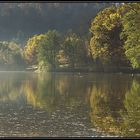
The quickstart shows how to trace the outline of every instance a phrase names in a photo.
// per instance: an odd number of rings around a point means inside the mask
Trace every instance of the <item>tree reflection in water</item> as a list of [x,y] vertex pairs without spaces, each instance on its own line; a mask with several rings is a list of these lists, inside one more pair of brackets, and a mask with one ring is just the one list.
[[102,82],[99,82],[99,80],[95,80],[98,81],[93,85],[91,94],[90,98],[91,112],[90,114],[93,125],[97,127],[100,131],[105,131],[103,132],[109,133],[113,135],[124,136],[128,137],[131,136],[140,136],[140,93],[140,81],[136,80],[137,79],[132,79],[132,77],[127,75],[126,78],[124,75],[122,78],[118,76],[116,77],[102,77]]
[[87,86],[86,81],[83,80],[85,79],[78,80],[78,77],[74,76],[63,75],[56,75],[53,73],[51,74],[48,73],[44,74],[39,74],[36,78],[36,80],[26,80],[24,84],[22,85],[28,102],[29,103],[36,107],[45,108],[48,110],[46,111],[54,111],[59,105],[64,104],[73,107],[75,107],[79,105],[79,102],[83,102],[83,96],[85,100],[85,98],[87,91]]
[[[32,74],[22,75],[24,76],[14,74],[6,77],[6,78],[0,80],[0,85],[1,83],[0,90],[0,100],[15,100],[20,96],[25,96],[27,102],[35,107],[45,108],[45,107],[50,110],[52,110],[56,107],[63,102],[64,104],[64,102],[69,105],[74,106],[78,103],[78,101],[83,102],[83,99],[85,100],[86,93],[89,92],[88,89],[88,85],[84,77],[79,80],[79,76],[73,75],[63,75],[59,74],[57,75],[53,73],[45,73],[41,74]],[[88,100],[84,101],[84,102],[88,102],[86,101]]]
[[111,74],[98,74],[84,75],[80,76],[76,74],[61,74],[49,73],[35,74],[31,73],[23,74],[11,74],[6,75],[0,74],[0,103],[9,102],[17,102],[20,104],[24,100],[25,104],[29,104],[35,108],[46,110],[49,114],[59,109],[68,111],[65,108],[72,110],[77,114],[82,116],[79,111],[82,107],[81,113],[87,113],[85,114],[91,121],[92,125],[100,132],[108,133],[112,135],[127,136],[140,136],[140,80],[139,76],[132,77],[131,75]]
[[125,95],[124,105],[126,110],[126,112],[122,112],[122,117],[124,122],[122,127],[123,127],[125,137],[126,136],[140,136],[140,77],[138,77],[134,79],[131,87],[130,91],[127,91]]

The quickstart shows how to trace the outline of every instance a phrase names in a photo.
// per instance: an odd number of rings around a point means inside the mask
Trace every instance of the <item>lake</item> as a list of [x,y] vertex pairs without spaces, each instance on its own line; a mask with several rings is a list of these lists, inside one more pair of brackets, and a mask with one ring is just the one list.
[[44,73],[40,74],[31,72],[0,72],[0,136],[3,137],[107,137],[111,136],[134,137],[140,137],[140,75],[122,74],[104,74],[100,73],[96,74],[64,73]]

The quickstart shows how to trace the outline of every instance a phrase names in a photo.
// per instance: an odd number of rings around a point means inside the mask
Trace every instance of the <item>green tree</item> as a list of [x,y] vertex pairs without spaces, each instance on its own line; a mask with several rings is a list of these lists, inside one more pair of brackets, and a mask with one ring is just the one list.
[[134,4],[133,7],[130,5],[132,7],[130,11],[126,14],[125,15],[122,19],[123,28],[123,32],[122,32],[121,36],[124,40],[124,43],[125,53],[128,59],[131,63],[133,68],[140,68],[140,21],[139,23],[140,19],[140,4],[138,3],[136,4]]
[[61,44],[62,39],[61,38],[61,34],[55,30],[50,30],[44,35],[46,35],[45,44],[44,42],[40,43],[40,47],[38,47],[37,52],[37,56],[38,64],[44,67],[44,66],[48,66],[48,63],[52,69],[55,70],[56,68],[56,64],[57,60],[56,62],[57,57],[56,57],[60,49],[62,42]]
[[67,33],[64,40],[63,47],[65,53],[68,57],[69,62],[70,66],[74,69],[76,65],[84,63],[85,60],[87,56],[87,53],[85,43],[78,35],[70,31],[70,32]]

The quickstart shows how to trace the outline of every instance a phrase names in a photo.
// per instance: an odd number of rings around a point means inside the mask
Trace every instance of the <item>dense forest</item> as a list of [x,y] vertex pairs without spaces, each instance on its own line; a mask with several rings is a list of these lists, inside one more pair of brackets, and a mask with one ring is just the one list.
[[121,4],[105,3],[38,3],[31,4],[33,3],[10,3],[12,4],[4,3],[0,3],[0,18],[0,28],[1,32],[0,37],[1,40],[0,45],[0,63],[3,67],[1,68],[16,69],[29,69],[41,71],[84,71],[88,72],[93,71],[107,71],[118,72],[122,71],[126,72],[131,71],[139,71],[140,65],[140,28],[139,24],[140,14],[140,3],[125,3]]
[[7,40],[11,40],[11,39],[21,42],[19,43],[24,43],[30,37],[36,34],[39,34],[47,32],[49,30],[55,29],[63,33],[70,29],[74,30],[74,32],[79,34],[80,35],[84,35],[88,34],[89,30],[89,26],[92,18],[102,9],[111,5],[113,4],[105,3],[0,3],[0,39]]

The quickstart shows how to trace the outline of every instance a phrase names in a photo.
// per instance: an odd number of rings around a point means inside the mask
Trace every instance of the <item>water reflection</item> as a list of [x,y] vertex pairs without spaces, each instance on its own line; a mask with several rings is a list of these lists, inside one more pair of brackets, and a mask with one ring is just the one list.
[[85,74],[81,75],[77,74],[56,73],[46,73],[42,74],[30,73],[0,73],[0,135],[3,136],[72,136],[104,136],[108,135],[127,136],[140,136],[140,80],[139,76],[132,77],[131,75],[113,74]]
[[54,111],[59,105],[64,104],[67,106],[72,107],[76,107],[79,103],[80,102],[84,103],[85,101],[83,102],[83,98],[85,98],[86,94],[84,93],[88,93],[86,81],[83,80],[85,79],[82,79],[78,81],[78,77],[75,75],[76,76],[60,75],[51,74],[45,73],[47,74],[38,74],[35,80],[30,79],[26,80],[24,84],[22,85],[22,89],[23,89],[27,99],[27,102],[31,104],[35,107],[46,108],[48,112],[49,111]]
[[138,77],[134,79],[131,87],[130,91],[127,91],[125,95],[124,105],[126,110],[127,111],[122,113],[122,117],[124,122],[122,128],[123,126],[124,134],[127,136],[140,136],[140,77]]
[[0,115],[1,113],[0,120],[0,135],[3,136],[53,136],[51,137],[58,136],[83,136],[98,135],[98,133],[93,132],[90,128],[90,120],[88,116],[87,116],[89,108],[88,104],[87,93],[88,93],[86,81],[84,81],[84,77],[79,79],[79,76],[75,75],[68,75],[48,73],[44,74],[24,73],[7,73],[7,75],[0,74],[0,81],[1,85],[0,90],[1,95],[0,98]]
[[133,77],[126,75],[128,76],[114,76],[102,77],[102,81],[98,86],[98,80],[96,80],[96,82],[93,86],[90,98],[91,112],[90,114],[92,123],[98,128],[98,131],[103,131],[110,134],[128,137],[133,137],[140,136],[140,93],[140,79],[139,77],[131,78]]

